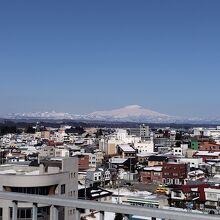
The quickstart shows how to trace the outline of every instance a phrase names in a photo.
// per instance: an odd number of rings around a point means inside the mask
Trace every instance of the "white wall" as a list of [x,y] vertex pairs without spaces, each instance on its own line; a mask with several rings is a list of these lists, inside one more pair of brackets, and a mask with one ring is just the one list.
[[134,143],[134,148],[138,150],[138,153],[153,153],[154,151],[154,144],[153,140],[149,140],[149,141],[138,142]]

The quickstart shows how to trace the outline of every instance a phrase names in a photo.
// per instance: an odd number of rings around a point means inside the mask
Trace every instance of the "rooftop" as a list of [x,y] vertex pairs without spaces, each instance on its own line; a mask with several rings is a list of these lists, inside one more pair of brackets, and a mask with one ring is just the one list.
[[216,152],[204,151],[199,151],[194,154],[197,156],[219,156],[220,154],[220,152]]
[[122,151],[127,152],[136,152],[134,148],[133,149],[130,145],[122,144],[124,145],[119,145],[119,147],[120,147]]
[[6,175],[8,174],[13,175],[39,175],[39,167],[32,167],[28,165],[12,164],[5,164],[0,166],[0,175]]

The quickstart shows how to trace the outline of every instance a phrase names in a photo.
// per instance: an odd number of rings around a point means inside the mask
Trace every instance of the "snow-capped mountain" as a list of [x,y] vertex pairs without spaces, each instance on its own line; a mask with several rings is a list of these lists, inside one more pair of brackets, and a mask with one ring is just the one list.
[[200,123],[198,124],[205,123],[220,123],[220,118],[186,118],[171,116],[147,109],[138,105],[130,105],[121,108],[107,111],[98,111],[91,113],[83,115],[72,114],[68,113],[51,111],[53,112],[45,112],[23,113],[19,113],[2,116],[0,118],[9,119],[29,119],[50,120],[81,120],[98,121],[121,122],[127,122],[150,123]]
[[176,120],[176,117],[174,117],[159,113],[142,107],[137,105],[131,105],[122,108],[106,111],[99,111],[91,113],[84,115],[79,115],[53,111],[51,112],[40,112],[28,113],[24,113],[18,114],[20,113],[6,115],[2,118],[15,119],[49,119],[60,120],[64,119],[69,120],[85,120],[108,121],[131,122],[160,122],[158,123],[167,122],[172,122]]
[[165,114],[163,114],[147,109],[144,108],[138,105],[130,105],[125,107],[108,111],[99,111],[91,113],[87,115],[87,118],[91,120],[99,120],[118,121],[137,122],[169,122],[175,120],[175,117],[170,116]]
[[52,119],[65,119],[74,120],[80,118],[80,116],[67,113],[59,112],[51,111],[53,112],[37,112],[23,113],[19,113],[11,114],[4,116],[4,118],[13,119]]

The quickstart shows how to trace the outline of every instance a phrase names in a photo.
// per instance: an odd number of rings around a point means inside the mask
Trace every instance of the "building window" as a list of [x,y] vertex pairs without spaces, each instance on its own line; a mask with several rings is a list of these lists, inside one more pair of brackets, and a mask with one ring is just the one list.
[[174,192],[174,197],[181,197],[181,192]]
[[62,185],[61,186],[61,194],[65,194],[65,184],[64,184]]

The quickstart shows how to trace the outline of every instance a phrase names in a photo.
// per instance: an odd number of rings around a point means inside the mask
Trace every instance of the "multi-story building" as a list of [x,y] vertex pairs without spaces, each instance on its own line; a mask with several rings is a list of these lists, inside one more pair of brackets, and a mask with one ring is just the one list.
[[143,168],[141,172],[140,173],[140,178],[141,182],[162,182],[162,167],[160,166],[157,166],[153,167],[147,167]]
[[121,144],[123,145],[118,145],[117,148],[117,154],[120,155],[121,158],[135,158],[136,156],[136,150],[134,148],[127,144]]
[[162,173],[163,179],[163,183],[166,184],[184,184],[185,180],[187,177],[188,169],[188,165],[186,164],[170,163],[166,163],[164,164],[163,165]]
[[209,136],[215,138],[216,137],[220,137],[220,126],[215,127],[217,128],[209,128],[204,130],[204,136]]
[[220,187],[218,186],[212,186],[208,188],[206,188],[204,189],[205,195],[205,209],[207,209],[209,213],[214,214],[220,214]]
[[150,130],[148,125],[147,127],[144,123],[143,125],[141,125],[137,128],[132,128],[128,129],[129,136],[130,135],[134,135],[141,138],[142,139],[148,139],[150,136]]
[[189,164],[190,168],[194,168],[198,169],[199,167],[199,163],[200,165],[203,161],[202,162],[202,158],[177,158],[176,160],[178,163]]
[[94,153],[96,156],[96,164],[102,164],[103,160],[104,160],[104,156],[103,152],[99,150],[95,150],[95,153]]
[[171,189],[171,197],[170,202],[172,207],[173,206],[180,208],[194,209],[201,210],[204,212],[211,214],[219,214],[220,206],[220,187],[218,186],[211,186],[207,184],[200,184],[196,185],[184,185]]
[[195,153],[194,153],[193,157],[196,158],[202,158],[204,162],[209,159],[220,159],[220,152],[216,152],[204,151],[199,151]]
[[199,149],[199,142],[196,140],[192,140],[190,146],[191,149],[194,150],[198,151]]
[[89,155],[81,154],[75,154],[74,156],[78,157],[78,163],[79,171],[83,171],[89,169]]
[[207,142],[202,142],[201,144],[200,142],[199,150],[202,151],[209,151],[216,152],[220,152],[220,145],[218,144]]
[[210,187],[206,184],[202,184],[198,185],[185,185],[179,186],[175,188],[171,189],[171,202],[170,200],[171,206],[172,206],[180,208],[197,209],[203,210],[204,209],[205,199],[206,201],[205,196],[204,190],[206,187]]
[[[78,195],[78,158],[73,157],[71,158],[56,158],[49,160],[42,161],[39,166],[22,165],[14,164],[7,164],[0,167],[0,191],[23,193],[31,194],[52,196],[55,195],[64,198],[70,198],[77,199]],[[19,202],[17,205],[18,207],[18,219],[31,219],[33,207],[33,204]],[[3,211],[3,215],[2,219],[6,220],[10,218],[10,212],[12,205],[11,201],[0,200],[0,206]],[[48,220],[49,218],[48,214],[51,208],[40,203],[38,206],[38,214],[45,217],[41,220]],[[66,207],[65,209],[59,209],[59,219],[72,219],[73,210]]]
[[91,185],[97,185],[95,186],[100,185],[98,186],[103,185],[104,185],[109,183],[111,179],[111,175],[109,170],[98,170],[94,171],[87,171],[86,175],[86,179],[90,184]]
[[168,161],[168,158],[165,156],[161,156],[153,155],[149,157],[148,160],[148,165],[149,167],[156,166],[161,166]]
[[137,153],[153,153],[154,151],[154,144],[153,139],[149,139],[151,140],[142,141],[134,143],[133,147],[134,145],[134,147],[137,151]]

